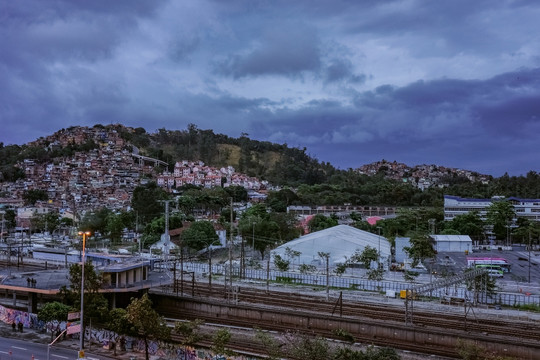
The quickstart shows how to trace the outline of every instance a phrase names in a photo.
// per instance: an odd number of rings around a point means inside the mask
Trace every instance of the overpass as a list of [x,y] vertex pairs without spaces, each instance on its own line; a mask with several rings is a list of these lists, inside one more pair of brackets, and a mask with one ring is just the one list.
[[155,163],[154,164],[154,166],[163,165],[161,166],[167,167],[168,165],[167,163],[161,160],[145,156],[133,153],[131,154],[134,158],[138,159],[140,167],[141,166],[143,166],[145,162]]

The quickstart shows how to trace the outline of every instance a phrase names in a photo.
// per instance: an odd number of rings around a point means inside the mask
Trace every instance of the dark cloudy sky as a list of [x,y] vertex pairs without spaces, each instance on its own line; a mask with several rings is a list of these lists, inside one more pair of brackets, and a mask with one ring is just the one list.
[[161,128],[183,131],[190,123],[238,138],[243,131],[253,138],[305,148],[310,155],[344,169],[383,159],[409,164],[435,164],[473,170],[494,175],[525,175],[529,170],[540,171],[540,2],[535,0],[463,0],[441,1],[419,0],[276,0],[268,1],[246,0],[0,0],[0,141],[6,145],[26,143],[69,126],[119,123],[152,131]]

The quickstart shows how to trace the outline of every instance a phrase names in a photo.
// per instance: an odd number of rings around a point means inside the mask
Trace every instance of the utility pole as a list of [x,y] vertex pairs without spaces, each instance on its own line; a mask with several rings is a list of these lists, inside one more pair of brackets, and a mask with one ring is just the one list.
[[164,250],[164,256],[165,264],[167,267],[169,248],[170,244],[169,225],[169,203],[173,201],[174,200],[161,200],[160,202],[166,203],[165,204],[165,222],[164,233],[161,237],[161,241],[163,242]]
[[329,256],[330,255],[326,256],[326,299],[328,302],[329,298]]
[[141,256],[142,252],[142,240],[139,234],[138,219],[138,210],[136,213],[136,217],[135,230],[138,242],[139,248],[139,256]]
[[0,237],[0,242],[2,242],[4,241],[3,237],[4,229],[4,223],[5,219],[4,216],[5,216],[5,212],[3,211],[1,211],[2,218],[1,222]]
[[252,222],[252,262],[255,258],[255,254],[254,239],[254,230],[256,223],[257,222]]
[[241,235],[239,230],[239,234],[241,241],[241,251],[240,260],[241,258],[240,265],[240,279],[244,279],[245,277],[245,253],[244,238],[242,234]]
[[231,196],[230,201],[230,225],[229,256],[229,272],[230,294],[230,299],[232,302],[233,296],[233,282],[232,278],[233,276],[232,257],[233,235],[233,199]]
[[378,269],[382,266],[380,266],[381,248],[381,234],[380,236],[381,231],[381,227],[379,226],[377,227],[378,231],[378,258],[377,256],[378,262]]
[[183,280],[184,264],[184,254],[183,250],[184,246],[183,247],[183,242],[181,242],[181,246],[180,251],[181,255],[180,260],[181,267],[180,265],[181,270],[180,275],[180,291],[182,295],[183,293],[183,284],[184,278]]
[[269,293],[269,289],[270,275],[270,256],[269,254],[267,261],[267,273],[266,288],[266,292]]
[[528,281],[530,284],[531,280],[531,230],[529,227],[529,238],[528,255]]

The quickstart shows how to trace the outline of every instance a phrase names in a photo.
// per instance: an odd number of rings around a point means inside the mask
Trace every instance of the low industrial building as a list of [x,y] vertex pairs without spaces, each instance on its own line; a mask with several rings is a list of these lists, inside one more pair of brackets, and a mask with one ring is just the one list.
[[472,252],[472,242],[471,238],[467,235],[430,235],[433,245],[435,252],[457,252],[468,253]]

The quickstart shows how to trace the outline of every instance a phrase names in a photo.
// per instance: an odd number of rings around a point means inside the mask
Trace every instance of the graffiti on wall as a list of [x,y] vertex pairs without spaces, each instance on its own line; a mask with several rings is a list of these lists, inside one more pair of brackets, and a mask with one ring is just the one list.
[[[197,349],[190,347],[182,347],[177,345],[159,341],[149,341],[149,354],[163,358],[179,360],[223,360],[227,359],[236,360],[247,360],[255,358],[242,356],[224,357],[217,355],[206,349]],[[49,331],[57,331],[66,327],[66,322],[51,322],[48,324],[38,320],[37,314],[11,309],[0,305],[0,320],[7,324],[18,323],[22,323],[24,327],[39,330],[46,328]],[[101,344],[103,346],[108,346],[111,341],[116,341],[120,338],[115,332],[103,329],[97,329],[86,327],[84,336],[86,340]],[[126,349],[142,353],[145,353],[145,343],[143,339],[128,337],[123,337],[125,342]],[[74,338],[79,337],[75,333]]]
[[24,328],[32,328],[39,329],[44,325],[43,322],[38,321],[38,318],[36,314],[26,312],[18,310],[11,309],[0,305],[0,321],[9,324],[16,323],[14,324],[22,323]]

